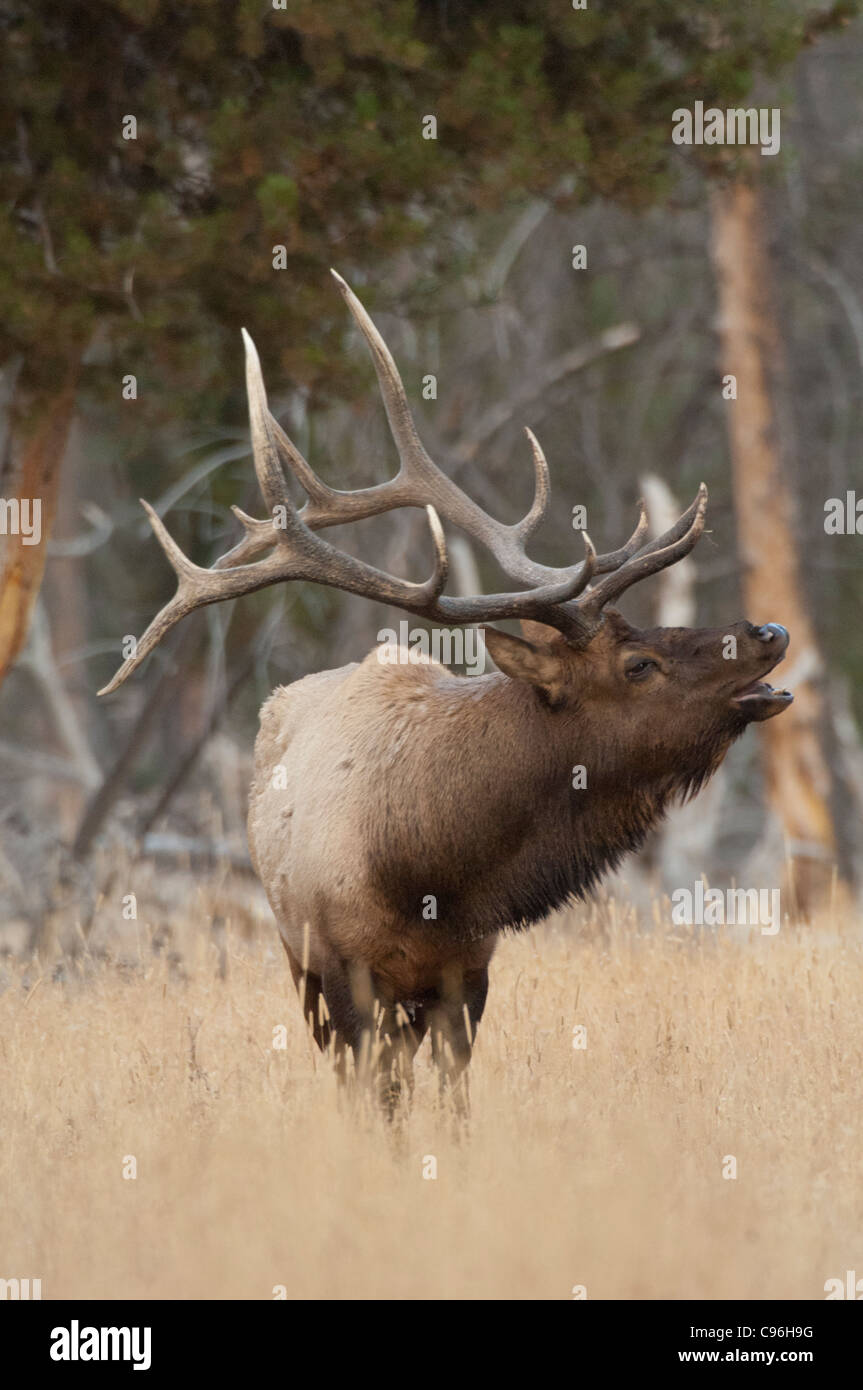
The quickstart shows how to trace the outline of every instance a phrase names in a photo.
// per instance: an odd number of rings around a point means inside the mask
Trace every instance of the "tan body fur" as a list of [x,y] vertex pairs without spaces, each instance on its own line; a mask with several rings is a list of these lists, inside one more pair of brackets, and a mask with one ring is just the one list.
[[[388,869],[374,854],[381,833],[376,822],[384,805],[394,825],[414,822],[419,842],[457,815],[446,776],[440,776],[438,799],[434,797],[435,763],[445,766],[450,758],[465,756],[461,692],[466,683],[431,661],[419,667],[379,663],[374,651],[361,663],[311,676],[275,691],[263,708],[255,750],[256,774],[250,798],[249,839],[254,867],[264,885],[284,943],[313,972],[321,976],[333,960],[363,961],[393,998],[409,998],[436,985],[444,968],[456,961],[465,969],[483,968],[491,958],[496,937],[458,944],[450,931],[413,913],[408,917],[394,908],[382,884]],[[422,730],[432,720],[443,735],[430,750]],[[417,819],[420,790],[429,800]],[[275,768],[284,768],[284,778],[273,776]]]

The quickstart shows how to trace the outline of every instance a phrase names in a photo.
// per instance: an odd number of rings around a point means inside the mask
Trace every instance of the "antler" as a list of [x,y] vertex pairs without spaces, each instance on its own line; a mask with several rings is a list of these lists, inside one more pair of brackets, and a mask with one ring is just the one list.
[[[509,526],[489,516],[435,465],[420,442],[395,362],[366,311],[341,277],[331,272],[370,349],[401,467],[395,477],[383,484],[347,493],[330,488],[320,479],[269,412],[257,351],[245,329],[246,375],[254,467],[271,518],[257,521],[236,507],[232,509],[244,528],[244,538],[209,569],[195,566],[178,547],[150,505],[142,501],[154,531],[179,580],[176,593],[153,620],[129,657],[99,694],[114,692],[181,618],[200,607],[287,580],[306,579],[363,595],[450,626],[513,618],[532,618],[557,628],[578,646],[587,643],[602,621],[601,608],[636,581],[675,562],[690,551],[702,532],[707,496],[703,483],[689,511],[661,538],[642,548],[648,522],[642,502],[635,532],[620,550],[599,555],[584,532],[585,559],[565,568],[550,568],[528,558],[524,548],[547,510],[549,491],[548,467],[540,445],[530,430],[526,431],[534,461],[536,496],[523,520]],[[401,580],[341,552],[315,533],[327,527],[407,506],[426,508],[435,552],[434,573],[422,584]],[[527,587],[517,592],[467,597],[443,596],[449,561],[438,513],[481,544],[495,557],[505,574]],[[306,492],[307,501],[299,511],[288,494],[283,466],[287,466]],[[602,573],[610,576],[589,590],[590,580]]]

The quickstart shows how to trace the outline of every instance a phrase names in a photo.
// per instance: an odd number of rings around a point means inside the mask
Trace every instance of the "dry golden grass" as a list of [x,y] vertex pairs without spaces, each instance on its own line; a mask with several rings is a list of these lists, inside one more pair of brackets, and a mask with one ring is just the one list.
[[[222,959],[203,927],[188,940],[183,974],[149,950],[142,928],[139,963],[131,967],[84,960],[61,979],[7,966],[0,1010],[3,1087],[0,1133],[0,1276],[42,1277],[44,1297],[269,1298],[280,1284],[291,1298],[571,1298],[574,1285],[586,1285],[589,1298],[823,1298],[824,1280],[863,1267],[863,1028],[863,946],[858,925],[742,939],[627,927],[588,934],[559,919],[552,927],[501,943],[472,1070],[472,1117],[462,1133],[439,1097],[423,1048],[411,1115],[394,1129],[343,1096],[302,1030],[290,978],[273,933],[245,942],[230,939]],[[587,1026],[587,1050],[573,1050],[573,1027]],[[722,1179],[725,1155],[737,1158],[737,1180]],[[272,1048],[273,1028],[287,1026],[287,1049]],[[423,1179],[426,1155],[437,1158],[437,1179]],[[137,1158],[137,1179],[122,1177],[127,1154]]]

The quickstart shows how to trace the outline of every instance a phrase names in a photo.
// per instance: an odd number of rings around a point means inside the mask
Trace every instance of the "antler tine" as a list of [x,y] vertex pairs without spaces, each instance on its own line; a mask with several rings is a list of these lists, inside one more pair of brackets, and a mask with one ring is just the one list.
[[[694,500],[686,510],[670,528],[643,548],[640,555],[648,555],[671,544],[688,532],[704,498],[704,506],[706,506],[707,492],[706,485],[702,482],[699,487]],[[643,500],[640,504],[644,510]]]
[[522,543],[526,542],[533,534],[545,515],[550,497],[550,479],[547,461],[538,440],[529,428],[524,427],[532,452],[535,471],[535,493],[533,502],[529,511],[515,529]]
[[644,501],[640,499],[638,504],[639,508],[639,520],[633,533],[625,545],[616,551],[607,553],[598,557],[597,572],[601,574],[617,570],[623,564],[640,550],[643,539],[648,530],[649,523]]
[[[288,493],[281,462],[286,462],[310,499],[297,515],[309,529],[316,530],[337,520],[357,519],[355,506],[349,516],[330,517],[331,500],[359,500],[360,494],[335,492],[320,479],[270,412],[256,346],[244,327],[242,333],[246,355],[246,376],[254,462],[261,490],[272,511],[277,506],[285,506],[289,512],[296,512]],[[244,528],[244,539],[214,563],[213,569],[230,569],[257,559],[277,542],[279,535],[271,519],[254,519],[235,506],[231,509]],[[373,514],[378,508],[372,503],[367,514]],[[399,505],[394,499],[390,505]]]
[[435,571],[426,585],[430,602],[434,604],[438,601],[446,584],[449,573],[449,559],[445,537],[441,523],[433,505],[427,505],[426,512],[435,553]]
[[295,510],[288,496],[286,482],[273,436],[270,413],[257,350],[248,332],[243,327],[242,332],[246,358],[246,380],[252,448],[255,469],[262,495],[272,516],[278,506],[286,506],[291,510]]
[[426,462],[434,467],[418,436],[408,403],[404,386],[394,360],[385,342],[362,304],[343,278],[332,268],[331,273],[351,314],[364,336],[374,364],[392,434],[397,446],[402,473],[423,473]]
[[123,683],[176,623],[199,605],[194,581],[198,568],[186,556],[170,535],[155,511],[145,499],[140,499],[158,541],[178,579],[178,588],[172,599],[158,613],[136,644],[134,652],[124,661],[109,683],[97,692],[99,696],[111,693]]
[[234,547],[216,560],[211,568],[215,570],[229,569],[246,564],[256,559],[272,547],[277,542],[272,520],[261,520],[251,517],[236,505],[232,505],[231,510],[244,529],[244,536]]
[[[533,453],[536,480],[534,501],[529,512],[514,528],[523,542],[531,536],[545,515],[550,497],[550,481],[548,465],[543,450],[530,428],[524,428]],[[624,546],[615,551],[598,556],[594,553],[596,564],[588,579],[595,573],[607,573],[615,570],[638,551],[648,530],[648,516],[643,499],[639,499],[639,517],[635,530]]]
[[631,558],[617,570],[591,589],[579,606],[581,612],[597,615],[606,604],[615,599],[637,582],[670,566],[686,556],[694,547],[703,531],[708,497],[707,487],[702,482],[694,501],[680,519],[660,537]]

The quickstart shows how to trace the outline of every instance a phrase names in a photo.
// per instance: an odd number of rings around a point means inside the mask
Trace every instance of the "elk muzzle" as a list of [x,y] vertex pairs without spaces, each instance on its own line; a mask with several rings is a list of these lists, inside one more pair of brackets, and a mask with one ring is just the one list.
[[[759,627],[751,626],[749,634],[756,643],[764,647],[763,668],[755,678],[736,690],[732,697],[732,702],[748,721],[759,722],[771,718],[789,706],[793,701],[793,695],[787,690],[776,690],[764,678],[784,657],[790,640],[788,630],[780,624],[769,623]],[[756,662],[759,655],[757,648],[751,653]]]

